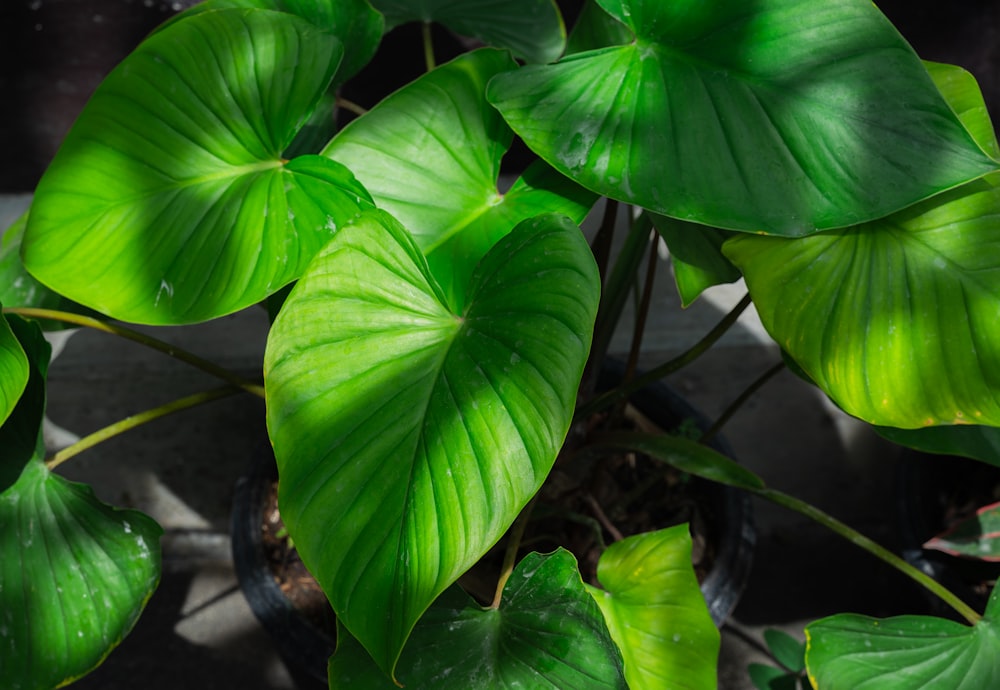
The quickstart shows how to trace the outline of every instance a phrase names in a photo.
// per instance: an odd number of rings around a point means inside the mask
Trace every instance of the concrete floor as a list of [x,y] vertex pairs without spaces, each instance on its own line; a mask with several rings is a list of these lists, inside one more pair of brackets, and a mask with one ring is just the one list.
[[[162,584],[133,632],[98,671],[73,686],[82,689],[131,690],[139,679],[147,690],[184,686],[202,689],[284,690],[295,687],[237,588],[229,552],[228,521],[234,485],[263,436],[263,404],[256,399],[240,395],[139,428],[63,465],[66,476],[93,484],[104,500],[145,510],[167,528],[163,544],[165,568]],[[785,371],[755,395],[724,431],[738,458],[773,486],[808,500],[892,548],[896,544],[893,480],[898,451],[828,405],[816,390]],[[805,623],[835,612],[851,611],[881,616],[925,612],[925,600],[907,581],[862,552],[805,519],[770,504],[755,502],[758,543],[749,585],[732,619],[725,625],[719,674],[721,690],[751,690],[745,667],[752,661],[765,661],[760,642],[764,629],[777,627],[801,638]],[[86,434],[129,414],[216,385],[212,379],[180,363],[102,333],[81,332],[73,336],[50,369],[50,418],[74,434]],[[780,357],[750,312],[719,345],[670,382],[710,418],[719,414],[747,385]],[[260,309],[252,309],[199,327],[156,329],[157,336],[250,377],[258,375],[266,333],[266,317]],[[690,345],[739,298],[739,287],[720,289],[681,313],[669,280],[661,279],[651,331],[661,352],[644,355],[647,365]],[[5,227],[26,196],[0,196],[0,227]]]

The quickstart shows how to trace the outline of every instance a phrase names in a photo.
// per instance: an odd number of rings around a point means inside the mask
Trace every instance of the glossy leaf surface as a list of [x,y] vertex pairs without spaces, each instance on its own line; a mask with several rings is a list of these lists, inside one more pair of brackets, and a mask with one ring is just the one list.
[[989,561],[1000,561],[1000,503],[994,503],[980,508],[972,515],[960,521],[947,531],[933,538],[924,544],[924,548],[937,550],[954,555]]
[[340,620],[388,673],[413,626],[428,605],[496,542],[544,479],[567,432],[590,342],[599,291],[596,266],[579,229],[563,216],[545,216],[520,224],[488,253],[474,273],[464,314],[450,312],[416,244],[399,224],[383,212],[371,212],[333,238],[290,294],[270,333],[265,359],[268,425],[279,466],[282,513],[302,558],[328,595]]
[[662,2],[651,0],[600,0],[600,5],[637,35],[632,44],[575,54],[551,66],[532,66],[495,77],[487,94],[519,136],[542,158],[589,189],[665,215],[721,228],[794,236],[870,221],[998,169],[996,164],[972,140],[941,97],[915,53],[873,4],[864,0],[831,0],[818,5],[811,0],[733,0]]
[[459,34],[479,39],[489,45],[509,50],[516,56],[531,62],[545,63],[557,59],[563,52],[566,38],[565,29],[556,3],[551,0],[465,0],[458,2],[451,0],[373,0],[372,4],[386,16],[387,28],[411,21],[438,22]]
[[0,495],[0,591],[0,662],[7,687],[47,690],[84,675],[99,664],[132,627],[160,579],[159,525],[137,511],[116,510],[98,501],[88,486],[69,482],[49,472],[39,459],[29,463],[19,480]]
[[6,316],[0,315],[0,426],[4,423],[14,409],[28,381],[29,375],[28,359],[8,323]]
[[505,195],[498,192],[501,159],[511,145],[513,135],[498,113],[485,100],[486,83],[496,73],[516,67],[506,52],[486,49],[467,54],[438,68],[386,98],[366,114],[351,123],[331,141],[322,154],[350,168],[378,204],[409,229],[428,259],[432,272],[455,310],[462,310],[471,269],[496,241],[522,220],[544,213],[562,213],[581,223],[597,197],[544,165],[530,167]]
[[383,17],[365,0],[206,0],[195,5],[170,21],[175,22],[205,11],[236,8],[273,10],[295,14],[337,37],[344,46],[343,59],[339,61],[335,82],[341,83],[355,74],[370,61],[379,46],[384,27]]
[[[817,385],[848,413],[880,426],[908,428],[955,424],[1000,425],[1000,325],[995,318],[1000,292],[1000,256],[995,228],[1000,211],[1000,176],[991,175],[878,221],[797,240],[743,236],[728,241],[723,250],[742,270],[762,321],[771,335]],[[998,147],[985,111],[966,95],[953,101],[964,108],[958,113],[990,151]],[[941,68],[935,75],[946,90],[949,75],[963,89],[968,86],[967,73]]]
[[980,690],[991,687],[1000,676],[1000,602],[995,588],[983,619],[973,627],[929,616],[903,616],[886,619],[877,619],[851,614],[838,615],[815,622],[807,627],[807,669],[814,686],[819,690],[929,690],[934,687],[952,690]]
[[666,529],[630,537],[613,544],[601,555],[597,574],[603,589],[588,587],[603,613],[612,637],[622,652],[626,679],[631,690],[709,690],[715,687],[720,636],[708,610],[692,566],[691,553],[692,545],[687,523]]
[[90,489],[50,473],[41,460],[44,453],[41,429],[45,406],[45,379],[50,350],[37,324],[11,316],[10,324],[30,363],[30,378],[14,412],[0,428],[0,555],[0,662],[4,687],[45,690],[65,684],[97,666],[130,629],[160,578],[159,536],[162,530],[148,517],[134,511],[118,511],[98,501]]
[[232,9],[204,12],[172,24],[148,38],[106,78],[73,127],[37,189],[24,241],[24,264],[39,280],[75,301],[122,320],[155,324],[196,322],[229,313],[259,301],[294,279],[338,227],[354,218],[365,201],[365,192],[343,167],[315,155],[284,161],[282,153],[327,87],[343,48],[337,39],[296,16],[278,12]]
[[[605,625],[603,615],[583,585],[574,556],[562,549],[548,555],[528,554],[514,570],[506,584],[498,610],[480,606],[456,586],[446,591],[421,618],[400,658],[397,681],[414,690],[467,690],[471,688],[531,688],[539,690],[596,690],[626,687],[622,674],[621,659]],[[382,673],[353,637],[342,635],[329,667],[330,689],[370,688],[390,690],[396,686]]]

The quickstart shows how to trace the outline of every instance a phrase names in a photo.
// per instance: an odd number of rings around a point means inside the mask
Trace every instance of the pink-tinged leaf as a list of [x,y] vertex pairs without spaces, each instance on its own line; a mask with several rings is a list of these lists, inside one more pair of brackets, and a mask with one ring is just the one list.
[[924,548],[933,549],[954,555],[992,562],[1000,562],[1000,501],[980,508],[972,515],[960,521],[945,531],[926,542]]

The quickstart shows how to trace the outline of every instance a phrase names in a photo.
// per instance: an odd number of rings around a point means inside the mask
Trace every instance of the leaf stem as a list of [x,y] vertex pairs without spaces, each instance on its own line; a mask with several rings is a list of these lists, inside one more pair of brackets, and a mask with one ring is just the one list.
[[233,386],[226,386],[178,399],[152,409],[128,417],[86,436],[75,443],[59,451],[46,460],[46,466],[51,470],[75,456],[105,441],[129,430],[164,416],[241,392],[241,388]]
[[584,419],[614,404],[646,386],[679,370],[692,362],[709,349],[734,325],[741,314],[751,303],[750,297],[747,293],[732,310],[722,318],[715,327],[694,345],[682,354],[647,372],[597,397],[583,405],[576,412],[576,419]]
[[500,576],[490,608],[499,609],[503,591],[516,563],[517,553],[521,545],[525,531],[536,502],[537,494],[521,512],[511,529],[506,547]]
[[31,308],[4,308],[2,312],[19,315],[26,318],[45,319],[67,323],[109,333],[135,342],[173,357],[260,398],[264,398],[264,389],[262,385],[253,383],[213,363],[186,351],[152,337],[125,327],[82,315],[54,310]]
[[335,102],[336,106],[352,113],[358,116],[361,116],[367,113],[367,109],[351,100],[338,96],[337,96]]
[[707,443],[718,434],[721,429],[735,413],[739,411],[749,398],[773,377],[785,369],[785,363],[780,361],[762,374],[749,385],[723,412],[716,420],[697,440],[701,443]]
[[761,498],[799,513],[815,521],[846,539],[853,544],[865,550],[930,591],[955,610],[971,624],[975,625],[982,617],[957,596],[931,577],[876,542],[821,510],[804,501],[774,489],[763,488],[761,489],[748,489]]
[[430,21],[424,21],[421,25],[425,64],[428,72],[432,71],[436,67],[436,63],[434,53],[432,34],[432,26]]

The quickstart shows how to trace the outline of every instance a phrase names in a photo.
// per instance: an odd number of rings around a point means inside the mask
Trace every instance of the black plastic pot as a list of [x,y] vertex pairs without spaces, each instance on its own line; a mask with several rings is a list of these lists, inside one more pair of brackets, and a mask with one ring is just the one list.
[[[897,508],[902,554],[907,561],[935,579],[980,613],[984,610],[989,596],[989,585],[1000,577],[1000,564],[961,557],[923,548],[924,543],[948,528],[948,513],[963,507],[979,507],[998,500],[992,490],[1000,486],[1000,468],[963,457],[926,454],[907,449],[901,455],[897,479]],[[953,610],[928,592],[921,590],[926,594],[930,611],[935,615],[959,619]]]
[[231,528],[231,535],[234,566],[241,589],[252,611],[270,635],[277,650],[298,687],[302,690],[327,689],[327,662],[335,648],[335,638],[312,623],[292,605],[274,578],[268,563],[263,538],[264,511],[271,485],[277,477],[277,470],[270,446],[264,445],[255,455],[250,472],[238,480],[234,494]]
[[[267,492],[277,473],[269,446],[259,452],[252,471],[238,482],[235,493],[232,526],[233,557],[239,582],[252,610],[273,638],[278,651],[301,688],[326,688],[327,661],[335,647],[335,639],[311,623],[291,605],[272,576],[266,560],[261,528]],[[746,494],[718,484],[694,478],[693,482],[704,484],[697,490],[712,503],[714,550],[715,556],[711,570],[700,586],[713,619],[718,626],[727,619],[737,604],[748,579],[756,537],[750,500]],[[645,416],[660,428],[670,432],[692,422],[703,430],[708,424],[707,419],[665,384],[655,384],[633,395],[630,402]],[[610,363],[602,373],[597,387],[609,388],[622,378],[623,368],[619,363]],[[717,437],[711,446],[732,458],[732,452],[723,438]]]

